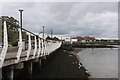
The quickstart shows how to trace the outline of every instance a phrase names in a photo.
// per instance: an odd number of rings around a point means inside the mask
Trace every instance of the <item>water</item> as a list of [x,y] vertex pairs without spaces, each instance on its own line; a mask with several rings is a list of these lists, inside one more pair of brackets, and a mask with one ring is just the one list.
[[93,49],[89,48],[89,49],[87,48],[85,49],[84,49],[80,52],[79,53],[79,59],[85,67],[92,75],[91,77],[94,78],[118,78],[118,49],[116,48],[111,48],[113,49],[109,48],[97,48]]

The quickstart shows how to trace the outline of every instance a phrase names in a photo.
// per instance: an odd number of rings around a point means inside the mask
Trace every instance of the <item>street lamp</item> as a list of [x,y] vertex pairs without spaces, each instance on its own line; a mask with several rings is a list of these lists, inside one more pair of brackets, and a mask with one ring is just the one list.
[[19,10],[20,14],[20,22],[21,32],[22,30],[22,14],[23,10],[21,9]]

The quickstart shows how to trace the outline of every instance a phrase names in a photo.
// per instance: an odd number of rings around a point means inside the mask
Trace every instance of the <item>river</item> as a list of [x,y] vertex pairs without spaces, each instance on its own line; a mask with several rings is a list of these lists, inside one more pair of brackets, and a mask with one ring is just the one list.
[[89,48],[84,48],[79,52],[78,56],[79,54],[79,59],[85,67],[92,75],[91,77],[94,78],[118,78],[118,48],[93,48],[95,49]]

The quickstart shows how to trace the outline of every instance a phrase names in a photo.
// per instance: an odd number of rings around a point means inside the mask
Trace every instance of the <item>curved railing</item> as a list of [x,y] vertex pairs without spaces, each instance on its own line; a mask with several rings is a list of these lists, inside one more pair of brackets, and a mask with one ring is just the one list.
[[[61,41],[47,40],[42,39],[40,36],[33,33],[25,29],[13,24],[15,28],[16,27],[18,30],[18,46],[14,47],[15,48],[8,47],[8,43],[9,45],[8,40],[9,42],[8,37],[8,30],[7,32],[8,28],[7,23],[11,23],[5,20],[3,22],[3,46],[1,50],[2,50],[0,54],[0,67],[1,69],[4,65],[5,66],[18,63],[23,61],[27,61],[28,60],[37,58],[46,56],[50,54],[61,46]],[[22,32],[24,32],[28,35],[27,36],[26,44],[23,44]],[[23,49],[25,48],[22,46],[27,46],[27,49]],[[12,51],[9,51],[10,50]]]

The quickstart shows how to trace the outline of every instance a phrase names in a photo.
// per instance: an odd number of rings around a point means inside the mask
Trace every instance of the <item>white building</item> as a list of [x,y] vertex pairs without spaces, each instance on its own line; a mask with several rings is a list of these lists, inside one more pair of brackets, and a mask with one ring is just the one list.
[[65,38],[66,43],[67,42],[70,42],[72,40],[70,39],[72,38],[69,37]]
[[79,41],[75,38],[74,38],[72,39],[71,40],[71,45],[74,41],[75,42]]

